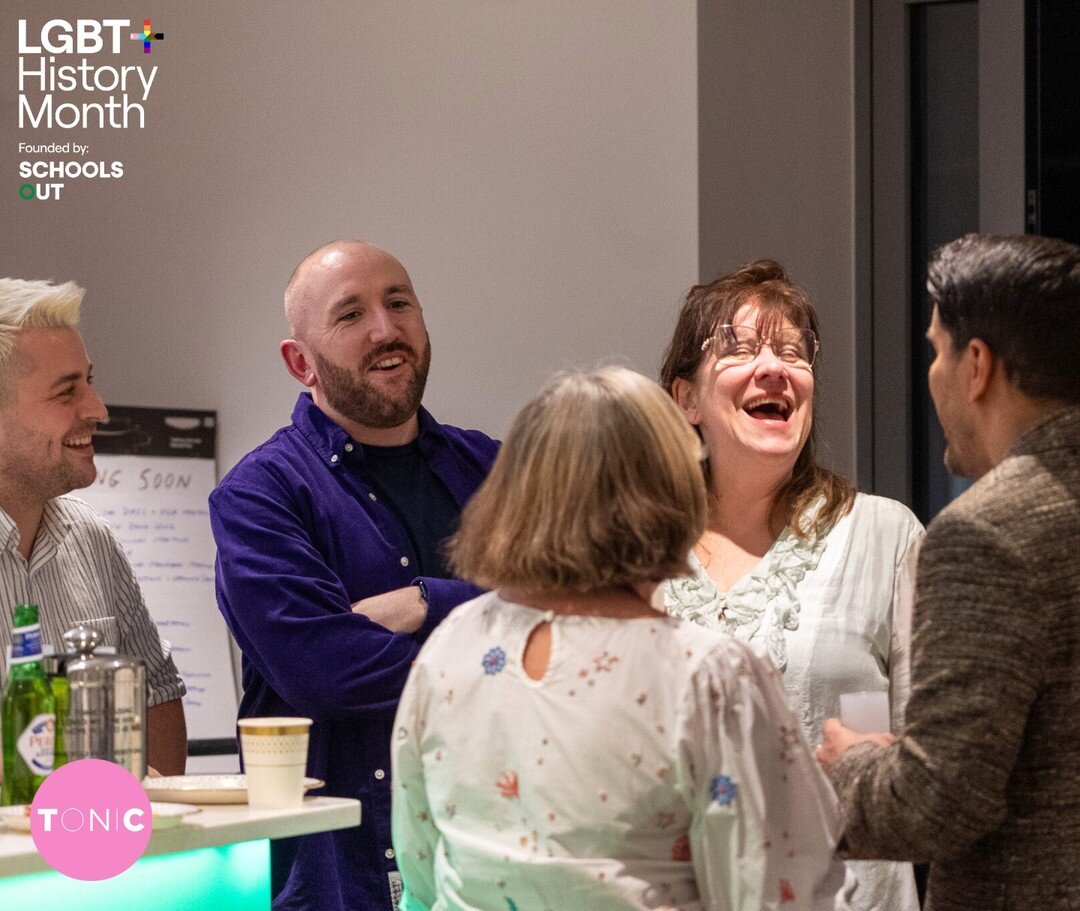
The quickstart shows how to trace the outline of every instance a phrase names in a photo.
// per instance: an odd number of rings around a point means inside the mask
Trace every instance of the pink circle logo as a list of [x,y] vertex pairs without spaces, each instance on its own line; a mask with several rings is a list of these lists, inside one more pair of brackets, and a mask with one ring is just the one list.
[[50,866],[71,878],[87,881],[103,880],[124,872],[141,856],[151,835],[152,817],[149,799],[137,779],[119,765],[99,759],[82,759],[62,766],[50,774],[41,785],[31,806],[31,832],[36,848]]

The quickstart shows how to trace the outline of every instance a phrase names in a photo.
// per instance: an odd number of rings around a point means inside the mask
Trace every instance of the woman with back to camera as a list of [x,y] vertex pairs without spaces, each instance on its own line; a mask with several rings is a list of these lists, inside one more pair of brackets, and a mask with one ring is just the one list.
[[[709,510],[708,525],[689,556],[693,574],[667,582],[662,590],[669,613],[759,644],[777,666],[808,741],[819,744],[823,719],[839,715],[839,695],[846,692],[888,691],[893,730],[898,729],[907,697],[912,565],[923,527],[909,510],[897,501],[856,493],[848,482],[817,464],[814,449],[813,409],[818,348],[818,320],[809,299],[774,260],[760,260],[689,291],[661,370],[661,381],[705,443]],[[851,903],[859,911],[918,911],[918,900],[910,864],[849,862],[859,882]]]
[[740,642],[663,614],[649,604],[658,582],[687,569],[686,554],[703,527],[707,503],[699,468],[700,444],[664,391],[643,376],[619,367],[558,378],[518,415],[488,479],[465,510],[450,551],[456,573],[495,590],[456,609],[421,649],[404,692],[393,732],[393,839],[406,893],[401,908],[506,911],[654,909],[798,909],[842,907],[843,866],[833,854],[838,832],[835,799],[801,737],[774,668]]

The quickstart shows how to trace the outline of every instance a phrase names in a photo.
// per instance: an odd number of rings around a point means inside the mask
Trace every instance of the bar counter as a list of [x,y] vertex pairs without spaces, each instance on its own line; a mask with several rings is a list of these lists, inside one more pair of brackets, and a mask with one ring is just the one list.
[[266,911],[270,904],[269,840],[354,826],[360,823],[360,802],[345,798],[308,797],[300,808],[284,810],[254,810],[245,805],[203,805],[198,813],[183,817],[180,823],[154,830],[144,855],[129,870],[111,879],[93,882],[71,879],[51,869],[39,855],[29,834],[0,829],[0,908],[113,909],[132,906],[144,911]]

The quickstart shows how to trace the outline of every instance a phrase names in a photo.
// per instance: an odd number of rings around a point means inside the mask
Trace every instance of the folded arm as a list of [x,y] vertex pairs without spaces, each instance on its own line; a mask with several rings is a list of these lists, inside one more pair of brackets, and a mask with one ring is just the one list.
[[[342,580],[324,558],[285,485],[272,486],[270,476],[265,491],[237,485],[219,487],[210,500],[211,521],[218,549],[217,576],[219,604],[244,655],[283,700],[317,720],[349,717],[395,704],[428,625],[434,625],[439,616],[425,618],[418,635],[399,634],[355,611]],[[436,608],[444,617],[452,605],[443,603]]]

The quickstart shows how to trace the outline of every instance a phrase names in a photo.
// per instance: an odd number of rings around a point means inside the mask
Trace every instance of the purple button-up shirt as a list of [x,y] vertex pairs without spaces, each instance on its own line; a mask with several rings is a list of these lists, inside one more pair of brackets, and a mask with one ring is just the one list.
[[[416,557],[409,538],[391,509],[379,501],[359,446],[304,393],[293,411],[293,422],[237,463],[210,497],[210,515],[217,548],[217,595],[220,609],[243,654],[243,687],[239,717],[291,715],[313,717],[307,774],[327,781],[326,794],[361,799],[363,818],[361,827],[301,837],[284,847],[291,869],[274,908],[330,911],[391,909],[389,876],[395,868],[390,837],[390,736],[397,703],[412,662],[425,638],[453,607],[481,592],[462,580],[424,578],[429,604],[427,620],[416,634],[395,634],[350,609],[355,601],[416,583]],[[497,443],[482,433],[440,425],[422,408],[419,413],[419,445],[424,460],[461,507],[483,481],[497,453]]]

